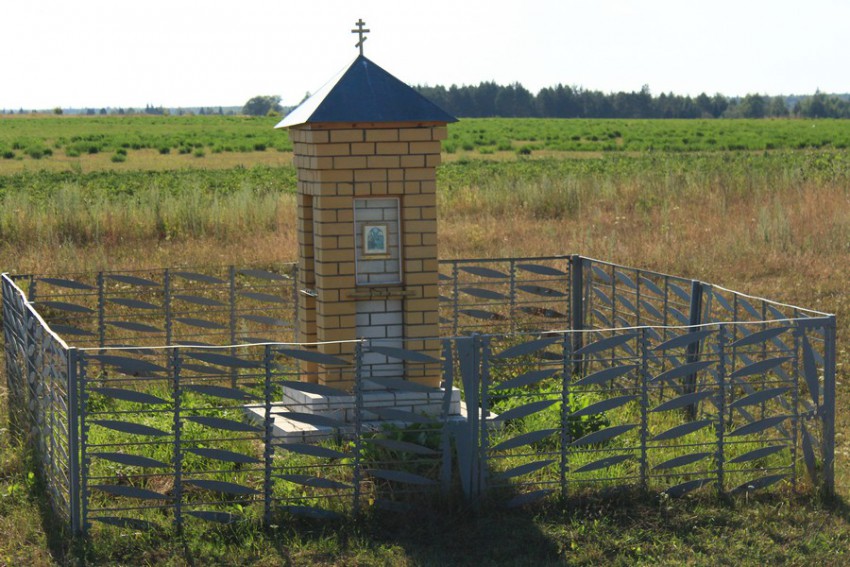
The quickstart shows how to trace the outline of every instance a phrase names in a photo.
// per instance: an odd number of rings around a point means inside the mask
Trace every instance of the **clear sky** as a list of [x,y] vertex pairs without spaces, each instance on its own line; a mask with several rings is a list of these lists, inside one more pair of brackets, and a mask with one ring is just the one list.
[[750,93],[773,94],[850,93],[850,0],[363,0],[11,0],[0,9],[0,108],[195,106],[240,106],[254,95],[281,95],[284,105],[296,105],[308,91],[313,92],[356,57],[354,23],[361,17],[371,31],[365,44],[366,56],[408,84],[477,84],[482,81],[519,82],[533,92],[558,83],[606,92],[639,90],[645,83],[653,93],[746,95]]

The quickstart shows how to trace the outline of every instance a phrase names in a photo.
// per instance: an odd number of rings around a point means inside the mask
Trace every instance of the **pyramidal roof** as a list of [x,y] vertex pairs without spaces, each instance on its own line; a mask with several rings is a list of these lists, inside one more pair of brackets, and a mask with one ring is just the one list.
[[449,123],[457,120],[407,85],[362,55],[359,55],[350,66],[343,70],[279,122],[274,128],[284,128],[304,124],[344,122],[430,122]]

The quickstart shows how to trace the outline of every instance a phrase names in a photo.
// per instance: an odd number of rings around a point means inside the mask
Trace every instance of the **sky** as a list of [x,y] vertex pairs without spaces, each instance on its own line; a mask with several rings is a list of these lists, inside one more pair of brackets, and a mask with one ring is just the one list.
[[240,106],[255,95],[279,95],[284,105],[295,105],[356,58],[354,25],[361,17],[370,31],[364,46],[366,57],[410,85],[476,85],[484,80],[507,84],[518,82],[536,94],[543,87],[561,84],[606,92],[637,91],[647,84],[652,93],[745,95],[753,93],[777,95],[850,92],[849,1],[841,0],[457,0],[46,0],[5,1],[0,12],[0,109],[48,109],[56,107]]

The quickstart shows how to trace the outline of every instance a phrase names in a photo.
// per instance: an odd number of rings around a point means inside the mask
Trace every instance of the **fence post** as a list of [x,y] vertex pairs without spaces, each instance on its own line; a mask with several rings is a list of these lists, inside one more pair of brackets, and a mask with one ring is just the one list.
[[[569,259],[570,271],[570,327],[572,338],[572,352],[574,353],[583,347],[584,313],[583,291],[584,283],[584,279],[583,275],[584,267],[584,261],[582,257],[578,255],[571,255]],[[580,372],[581,366],[581,357],[579,356],[574,359],[573,370],[574,374]]]
[[271,507],[273,492],[272,472],[274,451],[273,446],[273,417],[271,413],[272,403],[272,386],[273,382],[272,369],[274,361],[270,345],[265,345],[264,350],[264,429],[263,433],[264,453],[264,481],[263,485],[264,525],[268,530],[271,524]]
[[715,425],[715,431],[717,439],[717,447],[715,455],[715,459],[717,466],[717,491],[721,496],[724,492],[725,474],[725,427],[726,393],[727,386],[726,382],[728,347],[727,329],[725,325],[720,325],[718,331],[718,345],[717,386],[718,390],[715,404],[717,408],[717,421]]
[[[691,287],[691,295],[689,319],[689,333],[694,333],[698,331],[702,318],[702,307],[703,283],[693,279]],[[691,342],[687,347],[686,356],[686,364],[694,363],[699,361],[700,353],[700,341]],[[696,391],[696,372],[685,377],[685,381],[683,385],[683,394],[692,393]],[[697,404],[690,404],[687,409],[688,419],[693,420],[696,418],[697,410]]]
[[649,399],[648,390],[650,377],[649,364],[649,341],[647,335],[647,328],[640,328],[638,337],[640,353],[640,399],[640,480],[642,489],[647,490],[649,486],[648,438],[649,434],[648,414],[649,408]]
[[181,414],[182,390],[180,382],[180,368],[181,364],[180,349],[174,348],[171,354],[172,378],[173,419],[174,445],[173,451],[174,483],[173,495],[175,516],[174,520],[177,532],[181,534],[183,529],[182,506],[183,502],[182,483],[183,450],[181,446],[182,436],[182,419]]
[[560,424],[561,428],[560,437],[560,453],[559,476],[562,502],[566,503],[569,489],[568,482],[568,449],[573,441],[570,428],[570,422],[569,418],[572,408],[570,403],[572,359],[573,353],[572,349],[573,333],[564,333],[562,340],[562,371]]
[[353,490],[353,501],[352,510],[355,517],[359,516],[360,508],[361,484],[362,429],[363,393],[363,341],[358,341],[355,346],[355,367],[354,390],[355,403],[354,420],[354,439],[353,474],[352,478]]
[[449,418],[451,414],[451,401],[454,384],[454,362],[452,352],[452,339],[442,338],[443,368],[443,376],[442,385],[444,392],[440,415],[442,460],[441,467],[441,485],[444,495],[448,496],[451,492],[452,470],[452,448],[451,444]]
[[67,352],[66,363],[67,377],[68,411],[67,415],[68,423],[69,499],[69,509],[71,530],[74,535],[80,535],[84,532],[81,525],[80,502],[80,461],[78,399],[78,391],[77,368],[78,352],[76,348],[70,347]]
[[457,428],[456,442],[458,458],[458,469],[462,488],[466,497],[470,500],[474,500],[477,495],[477,484],[473,481],[476,477],[476,462],[479,454],[477,437],[479,417],[478,388],[480,379],[478,349],[479,340],[477,333],[469,337],[459,337],[455,339],[458,363],[468,412],[466,423]]
[[822,448],[823,458],[824,492],[826,496],[834,496],[834,463],[835,441],[835,344],[836,323],[835,315],[828,316],[828,321],[824,328],[824,382],[822,415],[823,427],[823,444]]
[[480,342],[480,349],[476,349],[476,354],[480,359],[480,365],[476,359],[476,367],[480,392],[480,413],[477,409],[475,414],[480,415],[477,442],[479,448],[475,474],[476,494],[482,495],[486,489],[486,477],[489,469],[488,464],[489,438],[487,429],[488,425],[487,420],[489,415],[490,362],[492,355],[490,337],[485,335]]

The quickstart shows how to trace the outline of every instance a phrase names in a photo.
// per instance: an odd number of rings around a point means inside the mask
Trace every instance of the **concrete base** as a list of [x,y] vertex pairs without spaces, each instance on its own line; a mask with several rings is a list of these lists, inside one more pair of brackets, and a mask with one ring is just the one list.
[[[273,435],[284,443],[315,443],[330,437],[352,435],[354,430],[355,395],[328,396],[305,392],[284,387],[283,401],[272,405]],[[389,424],[403,426],[411,423],[402,419],[385,419],[369,409],[398,411],[420,416],[438,417],[444,409],[446,391],[438,388],[430,392],[417,392],[394,390],[383,388],[368,389],[368,385],[363,394],[363,408],[360,425],[362,431],[376,431]],[[449,421],[466,421],[467,412],[465,404],[460,399],[460,391],[454,387],[450,394],[448,417]],[[318,423],[306,423],[279,414],[282,412],[291,412],[315,417],[315,421],[333,420],[343,425],[325,425]],[[265,408],[255,406],[246,408],[247,417],[255,424],[262,425],[264,421]]]

